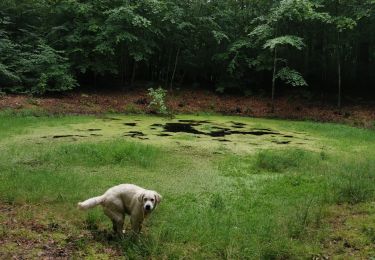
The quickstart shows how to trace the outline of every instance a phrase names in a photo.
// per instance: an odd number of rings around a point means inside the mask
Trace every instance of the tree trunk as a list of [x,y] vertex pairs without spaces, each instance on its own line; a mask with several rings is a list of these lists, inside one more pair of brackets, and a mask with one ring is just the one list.
[[131,87],[133,87],[135,79],[136,70],[137,62],[134,60],[133,68],[131,82]]
[[342,82],[341,75],[341,67],[340,50],[340,36],[338,31],[337,36],[337,42],[338,40],[337,47],[337,63],[338,81],[338,98],[337,105],[340,110],[341,108],[341,90],[342,92],[341,85],[341,80]]
[[275,46],[274,51],[274,62],[273,69],[272,86],[272,96],[271,100],[272,98],[271,111],[273,114],[274,110],[274,102],[275,86],[276,75],[277,59],[277,49]]
[[167,71],[165,77],[165,87],[169,86],[168,85],[169,76],[170,66],[171,58],[172,54],[172,50],[170,50],[169,53],[168,58]]
[[[338,28],[336,28],[337,32],[337,42],[336,51],[337,59],[337,63],[338,89],[338,95],[337,106],[340,110],[341,108],[341,90],[342,92],[341,85],[341,59],[340,51],[341,47],[340,40],[340,32]],[[339,11],[340,1],[338,0],[336,2],[336,15],[339,15]]]
[[124,55],[125,56],[124,46],[122,43],[121,48],[121,87],[123,88],[125,84],[125,71],[126,67],[125,63],[125,59]]
[[178,59],[180,51],[180,47],[179,47],[176,54],[174,69],[172,75],[170,85],[170,91],[173,91],[173,84],[176,71],[178,62]]

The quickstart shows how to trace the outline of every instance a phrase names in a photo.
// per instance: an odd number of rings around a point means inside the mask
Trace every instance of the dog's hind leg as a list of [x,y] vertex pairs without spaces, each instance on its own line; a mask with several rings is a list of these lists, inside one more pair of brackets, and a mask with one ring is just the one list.
[[122,235],[123,233],[123,229],[124,221],[118,222],[112,219],[113,229],[113,231],[119,235]]
[[122,230],[123,232],[124,219],[124,215],[113,211],[109,209],[105,209],[104,212],[111,220],[113,225],[113,231],[119,235],[121,235],[123,234]]

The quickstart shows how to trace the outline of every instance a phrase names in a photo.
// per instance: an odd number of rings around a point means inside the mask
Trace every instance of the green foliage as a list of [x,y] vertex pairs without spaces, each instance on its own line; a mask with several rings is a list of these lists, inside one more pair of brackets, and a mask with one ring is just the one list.
[[288,67],[284,67],[277,72],[276,77],[276,78],[280,79],[286,83],[292,86],[307,86],[307,84],[303,77],[302,77],[300,73]]
[[[4,0],[0,2],[0,87],[8,91],[40,94],[53,91],[66,91],[83,82],[94,85],[102,78],[109,84],[124,86],[138,79],[163,83],[167,86],[172,81],[177,84],[188,84],[213,85],[224,91],[223,86],[238,85],[237,91],[263,92],[275,77],[263,71],[272,72],[274,65],[274,50],[277,50],[276,71],[281,70],[278,78],[292,85],[303,85],[303,81],[310,82],[311,91],[325,85],[324,91],[330,92],[337,85],[336,64],[338,51],[342,66],[348,73],[343,72],[343,80],[356,91],[359,84],[363,90],[370,90],[375,79],[370,73],[374,67],[374,50],[375,4],[373,0],[355,1],[302,0],[258,1],[180,1],[176,0],[130,1],[104,1],[100,0],[80,1],[63,0],[57,1]],[[300,55],[296,55],[296,50],[301,50]],[[288,71],[284,67],[293,69]]]
[[167,105],[166,107],[165,100],[167,92],[166,90],[165,90],[161,87],[160,87],[156,89],[150,88],[148,90],[148,94],[151,99],[150,104],[149,102],[149,107],[156,110],[159,114],[164,115],[168,114]]
[[10,32],[9,28],[16,22],[11,19],[16,19],[16,17],[10,17],[13,11],[12,6],[4,8],[5,14],[3,19],[0,18],[0,51],[2,54],[0,58],[0,82],[2,87],[14,91],[18,91],[38,94],[42,94],[46,92],[57,91],[65,91],[71,89],[77,85],[76,81],[70,71],[70,66],[67,59],[63,56],[65,52],[56,50],[46,43],[46,39],[42,35],[42,34],[34,29],[33,25],[26,22],[17,24],[21,33],[22,40],[14,32]]
[[289,45],[299,50],[300,50],[305,46],[302,40],[302,38],[292,35],[286,35],[268,40],[266,42],[263,47],[266,48],[268,48],[272,50],[279,46],[288,45]]

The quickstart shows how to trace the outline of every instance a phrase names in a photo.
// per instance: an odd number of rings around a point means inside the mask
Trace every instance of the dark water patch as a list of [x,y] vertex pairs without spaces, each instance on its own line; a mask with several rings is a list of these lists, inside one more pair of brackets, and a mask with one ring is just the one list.
[[92,136],[104,136],[101,134],[89,134]]
[[86,137],[88,136],[78,135],[55,135],[51,137],[55,139],[61,138],[74,137]]
[[171,134],[161,133],[156,135],[159,136],[164,137],[169,136],[173,136]]
[[123,136],[127,136],[135,138],[136,137],[141,137],[145,136],[145,134],[139,131],[130,131],[128,132]]
[[236,126],[246,126],[246,124],[244,123],[232,121],[230,121],[230,123]]
[[227,139],[216,139],[217,141],[222,142],[233,142]]
[[172,132],[176,133],[179,132],[195,134],[205,135],[207,133],[205,133],[194,128],[193,129],[193,125],[189,123],[166,123],[164,126],[164,131],[167,132]]
[[216,129],[229,131],[231,129],[228,128],[216,126],[213,126],[212,129]]
[[136,123],[124,123],[124,125],[128,126],[132,126],[132,127],[136,126]]
[[277,132],[267,131],[256,130],[258,131],[231,131],[232,134],[235,134],[250,135],[260,136],[265,135],[281,135]]
[[275,140],[271,142],[274,142],[272,143],[281,144],[288,144],[292,141],[279,141]]
[[111,117],[104,117],[103,120],[106,121],[117,121],[122,119]]
[[288,138],[293,138],[293,136],[291,135],[283,135],[283,137]]
[[196,124],[198,125],[203,124],[210,123],[210,121],[208,120],[186,120],[182,119],[177,121],[183,123]]
[[153,127],[149,128],[152,130],[157,130],[157,128]]
[[164,127],[164,125],[163,124],[155,123],[156,124],[152,124],[151,127]]
[[268,131],[272,132],[274,130],[267,128],[252,128],[252,130],[257,131]]
[[221,130],[219,131],[213,131],[207,134],[210,136],[213,137],[224,137],[224,136],[232,134],[232,132],[228,130]]
[[88,129],[76,129],[76,131],[85,132],[85,131],[92,132],[96,131],[100,131],[103,129],[97,129],[92,128]]
[[280,133],[272,131],[273,130],[267,129],[255,129],[252,131],[246,131],[232,130],[228,128],[222,128],[216,127],[216,129],[221,129],[217,131],[205,132],[195,129],[196,123],[191,124],[189,123],[168,123],[164,125],[164,132],[171,132],[176,133],[180,132],[201,135],[207,135],[213,137],[223,137],[228,135],[232,135],[236,134],[241,135],[253,135],[257,136],[268,135],[280,135]]

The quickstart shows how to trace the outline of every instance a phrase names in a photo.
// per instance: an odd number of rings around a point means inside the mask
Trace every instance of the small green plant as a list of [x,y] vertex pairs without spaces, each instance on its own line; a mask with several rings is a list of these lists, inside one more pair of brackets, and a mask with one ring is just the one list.
[[160,87],[156,89],[150,88],[148,90],[148,94],[151,98],[152,99],[149,105],[150,108],[155,109],[157,113],[164,115],[168,114],[168,111],[165,102],[165,98],[167,93],[166,89],[165,91],[162,87]]

